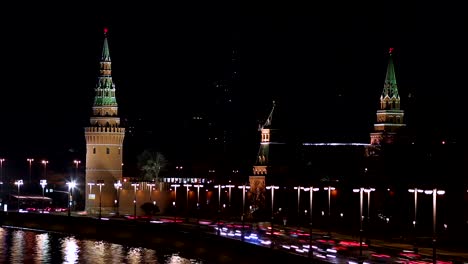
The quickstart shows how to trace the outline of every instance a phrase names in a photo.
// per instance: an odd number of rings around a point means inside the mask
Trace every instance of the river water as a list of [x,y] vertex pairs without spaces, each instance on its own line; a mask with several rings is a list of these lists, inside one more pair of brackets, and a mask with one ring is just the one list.
[[207,263],[199,259],[192,259],[181,255],[181,253],[171,249],[152,249],[140,247],[133,247],[102,241],[84,239],[69,235],[64,234],[22,229],[0,227],[0,263],[103,263],[107,264],[116,263],[153,263],[176,264],[198,264]]

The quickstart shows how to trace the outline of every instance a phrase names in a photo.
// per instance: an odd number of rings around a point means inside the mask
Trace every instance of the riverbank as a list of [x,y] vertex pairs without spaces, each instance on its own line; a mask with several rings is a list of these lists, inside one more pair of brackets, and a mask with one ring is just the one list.
[[8,212],[0,212],[0,225],[7,226],[64,233],[90,239],[103,240],[125,245],[152,248],[159,248],[164,247],[178,250],[187,257],[191,256],[205,260],[209,263],[285,263],[289,262],[296,263],[309,263],[309,259],[303,256],[296,255],[273,249],[219,236],[206,232],[203,226],[199,226],[168,223],[151,223],[147,221],[119,220],[101,220],[89,217],[70,217],[63,215],[35,214]]

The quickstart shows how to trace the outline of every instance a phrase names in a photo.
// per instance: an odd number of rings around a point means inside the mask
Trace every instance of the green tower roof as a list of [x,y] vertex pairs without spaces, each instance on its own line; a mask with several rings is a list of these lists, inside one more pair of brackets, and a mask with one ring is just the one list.
[[102,55],[100,63],[100,74],[98,78],[98,82],[97,86],[95,90],[96,94],[95,95],[94,106],[117,106],[117,103],[115,95],[115,86],[112,79],[111,72],[111,61],[109,48],[107,38],[107,27],[104,30],[104,39],[103,46]]
[[382,93],[382,97],[392,97],[399,98],[397,83],[395,75],[394,65],[392,57],[392,52],[393,48],[390,48],[390,50],[389,55],[390,53],[389,60],[386,75],[384,84],[384,88]]

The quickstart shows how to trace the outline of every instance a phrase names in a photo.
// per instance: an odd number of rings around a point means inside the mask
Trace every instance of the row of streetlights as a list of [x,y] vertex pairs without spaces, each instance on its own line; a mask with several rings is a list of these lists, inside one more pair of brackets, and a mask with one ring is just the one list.
[[432,195],[433,205],[433,221],[432,219],[433,225],[433,241],[432,239],[433,245],[433,263],[435,264],[436,262],[436,225],[437,199],[437,195],[444,195],[446,191],[442,190],[439,190],[435,188],[431,190],[424,190],[415,188],[413,189],[408,189],[409,193],[414,193],[414,219],[413,221],[414,233],[416,229],[417,217],[417,199],[418,193],[423,193],[427,195]]
[[[29,182],[32,182],[32,163],[34,162],[34,158],[27,158],[26,160],[29,164],[28,176]],[[7,159],[1,158],[0,159],[0,183],[3,183],[3,164],[6,160]],[[43,177],[46,178],[47,178],[47,166],[49,162],[50,161],[43,159],[45,160],[41,160],[41,164],[44,166],[44,170]],[[77,171],[79,166],[81,163],[81,161],[79,160],[73,160],[73,162],[75,165],[75,176],[77,175]]]
[[[416,227],[417,205],[417,193],[433,194],[433,254],[434,254],[433,258],[436,259],[436,195],[441,195],[445,194],[445,191],[436,189],[430,190],[425,190],[415,188],[407,190],[415,195],[415,214],[413,224]],[[360,193],[360,254],[362,257],[362,244],[363,222],[364,218],[363,211],[363,194],[367,192],[367,217],[369,220],[370,214],[370,194],[375,191],[375,188],[366,188],[362,187],[358,189],[353,189],[353,192]],[[300,191],[310,191],[310,209],[309,213],[310,219],[310,232],[312,232],[313,192],[321,190],[319,188],[298,186],[293,188],[298,191],[297,192],[298,201],[297,199],[298,215],[300,215]],[[272,228],[271,232],[273,233],[274,203],[274,190],[279,189],[279,186],[270,185],[272,186],[266,186],[266,190],[271,190],[271,208]],[[231,189],[234,185],[217,185],[213,187],[218,188],[218,213],[221,209],[220,206],[221,188],[229,188],[229,199]],[[327,187],[322,188],[328,192],[328,215],[330,219],[331,205],[330,201],[331,197],[331,191],[335,190],[335,187],[327,186]],[[249,189],[249,186],[237,186],[243,189],[243,211],[241,220],[244,221],[245,205],[245,189]],[[170,185],[175,188],[175,200],[176,198],[176,191],[179,184]],[[188,188],[193,185],[185,184],[188,193]],[[188,205],[188,194],[187,196],[187,207]],[[219,218],[218,220],[218,226],[219,224]]]
[[[73,202],[72,190],[76,187],[76,182],[74,181],[70,181],[72,182],[67,182],[66,184],[68,187],[68,197],[67,202],[68,212],[68,216],[70,216],[71,212],[71,205]],[[47,184],[47,180],[43,179],[40,179],[40,184],[42,188],[42,214],[44,211],[44,205],[45,193],[44,195],[45,188]],[[20,208],[20,187],[24,184],[24,180],[18,180],[13,183],[17,185],[18,191],[17,190],[18,196],[18,203],[17,208],[19,212]],[[59,191],[54,191],[57,192],[61,192]]]
[[[435,188],[431,190],[426,190],[415,188],[413,189],[408,189],[408,192],[414,193],[414,217],[413,224],[414,228],[416,227],[417,215],[417,201],[418,193],[423,193],[428,195],[432,195],[433,205],[433,220],[432,218],[433,226],[433,263],[436,264],[436,229],[437,195],[445,195],[445,190],[439,190]],[[364,192],[368,194],[368,215],[369,217],[370,197],[370,193],[376,189],[372,188],[364,188],[362,187],[358,189],[353,189],[353,192],[359,193],[360,197],[360,256],[362,259],[362,248],[363,218],[364,220],[363,211],[363,194]]]

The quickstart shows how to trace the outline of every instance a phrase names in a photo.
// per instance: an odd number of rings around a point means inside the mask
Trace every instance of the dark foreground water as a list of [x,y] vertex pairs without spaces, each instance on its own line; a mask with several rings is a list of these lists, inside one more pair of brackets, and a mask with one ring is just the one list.
[[89,240],[63,234],[21,229],[0,227],[0,263],[103,263],[107,264],[120,263],[148,263],[181,264],[192,263],[200,264],[205,262],[199,259],[190,259],[181,256],[179,252],[169,249],[153,249],[138,247],[133,247],[102,241]]

